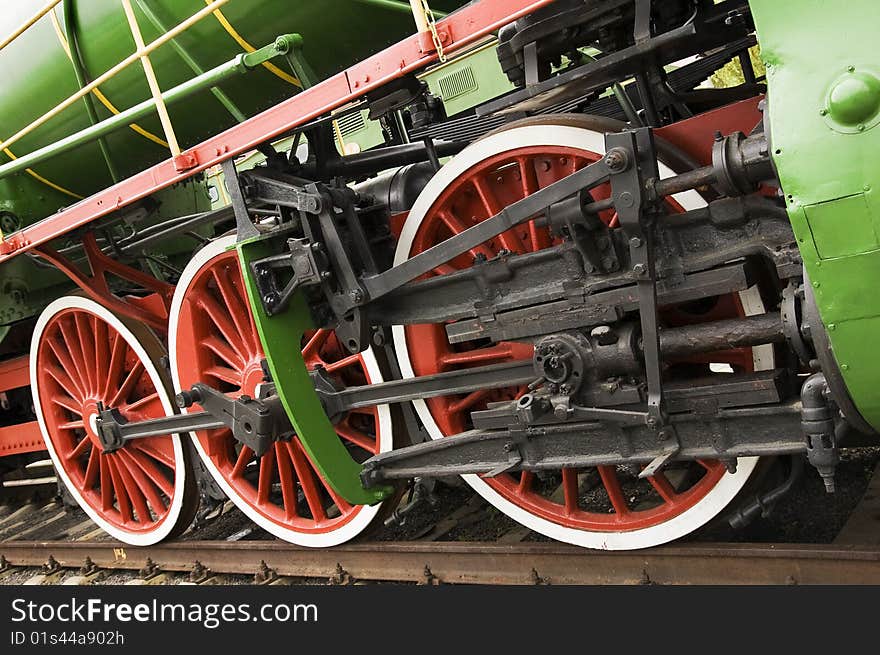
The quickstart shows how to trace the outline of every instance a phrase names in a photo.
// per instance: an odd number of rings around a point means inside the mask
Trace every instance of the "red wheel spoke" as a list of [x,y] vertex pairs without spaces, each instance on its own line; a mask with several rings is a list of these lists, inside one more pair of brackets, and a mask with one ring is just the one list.
[[328,363],[325,370],[329,373],[333,373],[348,367],[361,364],[361,357],[359,353],[344,357],[336,362]]
[[254,455],[254,452],[249,448],[243,445],[237,456],[235,466],[231,473],[232,477],[237,478],[242,477],[247,467]]
[[677,493],[662,471],[655,474],[647,479],[665,502],[674,502],[677,495]]
[[127,353],[128,347],[125,341],[118,332],[114,331],[112,337],[111,357],[107,372],[107,377],[103,392],[101,396],[106,399],[118,383],[124,371],[125,359]]
[[[137,487],[142,493],[157,515],[163,513],[166,508],[165,502],[158,492],[160,489],[153,478],[147,475],[144,469],[141,465],[135,458],[134,453],[130,453],[126,449],[122,449],[117,452],[124,462],[130,476],[135,482]],[[173,488],[168,491],[162,491],[170,498]]]
[[152,521],[152,517],[147,504],[144,492],[135,479],[129,467],[124,454],[122,451],[118,451],[113,458],[114,464],[119,474],[120,480],[131,503],[133,513],[139,523],[144,523]]
[[159,396],[158,392],[154,392],[125,406],[126,413],[141,413],[154,416],[165,411]]
[[[487,212],[487,218],[491,217],[499,213],[502,209],[495,195],[490,186],[484,177],[475,177],[472,181],[477,192]],[[516,234],[514,230],[509,230],[498,236],[502,246],[510,251],[522,254],[528,251],[525,245],[522,241]]]
[[258,502],[262,504],[268,503],[274,478],[275,468],[275,453],[274,449],[269,449],[259,459],[259,471],[257,497]]
[[[48,363],[44,363],[44,367],[49,370],[52,375],[68,392],[73,397],[81,399],[85,397],[85,387],[79,377],[79,372],[72,360],[64,350],[63,345],[55,343],[55,339],[49,338],[47,342],[56,359],[61,365],[62,368],[52,367]],[[63,382],[56,373],[62,373],[66,379],[68,383]]]
[[292,518],[298,515],[296,499],[296,489],[290,457],[287,451],[286,444],[279,442],[274,444],[282,494],[283,507],[287,518]]
[[126,403],[145,370],[143,363],[138,360],[127,374],[125,379],[117,392],[109,402],[109,407],[116,408],[122,403]]
[[250,318],[245,300],[238,295],[229,278],[227,269],[220,272],[216,268],[210,271],[225,302],[226,308],[236,327],[241,343],[250,355],[259,351],[254,339],[255,335],[255,329]]
[[566,513],[570,515],[578,510],[578,479],[577,470],[570,468],[562,468],[562,481],[565,509]]
[[520,494],[524,494],[530,491],[533,482],[535,477],[533,471],[523,470],[520,475],[520,479],[517,486],[517,492]]
[[246,353],[242,351],[240,341],[237,335],[235,327],[232,323],[227,313],[223,308],[219,306],[216,300],[208,294],[204,294],[199,297],[198,304],[208,315],[216,326],[225,340],[236,352],[242,360],[248,359]]
[[[517,163],[519,167],[521,178],[521,184],[524,198],[539,190],[539,184],[532,160],[525,158],[517,158]],[[537,225],[536,221],[533,220],[528,222],[528,228],[532,251],[539,250],[549,247],[551,243],[548,230]]]
[[148,457],[164,465],[169,468],[174,468],[175,458],[173,443],[168,437],[161,436],[135,440],[132,444],[132,448],[143,453]]
[[315,480],[315,476],[310,463],[306,459],[300,447],[298,442],[295,440],[286,444],[294,466],[295,471],[313,518],[317,521],[326,519],[326,515]]
[[99,482],[100,486],[102,506],[103,510],[107,512],[114,508],[114,492],[110,464],[108,455],[101,454],[99,458],[100,476]]
[[103,383],[103,377],[108,369],[110,360],[110,340],[108,332],[109,329],[106,323],[95,317],[93,328],[94,334],[95,370],[99,377],[98,391]]
[[439,359],[441,366],[446,367],[465,365],[470,366],[483,365],[505,361],[512,358],[512,350],[508,344],[499,344],[493,346],[469,351],[444,353]]
[[241,381],[241,377],[239,373],[231,368],[220,366],[214,366],[205,370],[205,374],[235,387],[240,387]]
[[170,498],[173,494],[174,489],[173,484],[157,467],[155,463],[146,453],[132,449],[123,449],[118,452],[125,454],[128,460],[138,468],[149,481],[163,493]]
[[203,341],[204,345],[224,361],[232,368],[239,372],[243,370],[245,366],[245,362],[238,354],[238,353],[224,342],[217,338],[212,336]]
[[77,398],[82,399],[84,395],[65,372],[57,367],[57,366],[46,364],[43,368],[62,388],[71,398]]
[[330,336],[331,332],[327,330],[318,329],[307,342],[305,347],[301,349],[303,357],[307,360],[310,358],[318,356],[320,351]]
[[359,430],[352,427],[343,421],[335,426],[336,431],[339,436],[357,446],[374,454],[377,452],[375,439]]
[[72,398],[70,398],[56,395],[51,398],[51,402],[78,416],[82,416],[82,407]]
[[533,160],[523,157],[516,158],[516,161],[520,172],[523,197],[527,197],[536,192],[539,188],[536,172],[534,166]]
[[116,463],[114,455],[106,456],[106,465],[109,470],[112,487],[116,500],[117,507],[122,517],[123,521],[129,522],[134,520],[133,508],[125,486]]
[[491,393],[492,390],[488,389],[484,389],[472,392],[461,399],[450,404],[449,409],[450,412],[456,413],[468,410],[487,398]]
[[83,438],[66,456],[67,459],[72,460],[77,460],[89,450],[89,446],[91,445],[91,441],[87,438]]
[[80,312],[74,315],[74,322],[84,365],[84,369],[82,373],[88,382],[88,389],[95,392],[99,386],[98,373],[95,369],[96,355],[94,348],[94,317]]
[[452,266],[447,264],[441,264],[441,265],[431,270],[436,275],[445,275],[456,272],[458,270]]
[[[61,430],[67,430],[84,429],[84,422],[81,420],[75,420],[59,424],[58,428]],[[83,441],[88,442],[88,439]]]
[[322,476],[318,476],[323,486],[332,499],[338,510],[343,514],[350,512],[355,508],[335,492],[330,485],[326,482]]
[[[442,211],[438,213],[440,219],[449,229],[454,234],[459,234],[469,228],[459,219],[446,211]],[[496,255],[486,244],[482,244],[469,250],[472,256],[483,255],[488,259],[492,259]]]
[[626,514],[630,511],[623,492],[616,470],[614,466],[599,466],[598,469],[601,479],[613,508],[618,515],[622,515]]
[[[93,447],[90,452],[87,466],[83,478],[83,490],[89,490],[93,489],[99,480],[99,476],[102,470],[101,461],[101,454],[98,449]],[[82,441],[89,443],[87,438]]]
[[82,356],[79,344],[79,337],[74,326],[68,325],[68,321],[61,319],[58,324],[63,336],[64,346],[71,359],[71,368],[65,366],[65,370],[72,375],[75,371],[80,380],[84,396],[89,390],[89,379],[87,376],[87,368]]

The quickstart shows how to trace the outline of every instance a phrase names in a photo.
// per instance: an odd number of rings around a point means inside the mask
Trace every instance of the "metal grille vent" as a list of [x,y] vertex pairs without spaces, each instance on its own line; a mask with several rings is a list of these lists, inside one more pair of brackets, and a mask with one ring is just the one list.
[[472,68],[468,66],[443,77],[439,79],[439,86],[444,100],[449,100],[477,90],[478,86]]
[[343,136],[347,136],[356,132],[362,129],[366,126],[365,120],[362,112],[355,112],[338,119],[337,123],[340,131]]

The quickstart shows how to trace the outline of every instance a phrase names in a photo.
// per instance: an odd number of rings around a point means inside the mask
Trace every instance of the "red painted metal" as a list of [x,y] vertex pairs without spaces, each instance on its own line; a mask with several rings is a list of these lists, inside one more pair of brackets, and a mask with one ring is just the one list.
[[[37,421],[35,421],[26,423],[0,427],[0,457],[11,455],[42,451],[46,448]],[[30,386],[29,363],[29,357],[25,356],[0,362],[0,392],[26,387]]]
[[12,455],[43,451],[46,449],[38,423],[35,421],[26,423],[0,427],[0,458]]
[[0,392],[23,387],[30,386],[29,367],[29,357],[24,356],[0,362]]
[[[110,258],[100,250],[93,232],[89,232],[84,235],[82,242],[92,273],[91,277],[84,274],[68,259],[47,245],[43,245],[34,249],[37,254],[63,272],[90,297],[120,315],[142,322],[163,333],[167,331],[167,318],[174,287],[147,274]],[[149,290],[154,291],[160,302],[142,299],[125,300],[112,293],[107,280],[108,273],[129,281],[134,282]]]
[[[261,364],[264,357],[247,298],[236,251],[227,251],[208,261],[190,282],[180,312],[177,333],[169,337],[176,340],[177,362],[181,388],[188,388],[192,383],[207,381],[228,394],[256,396],[257,386],[266,379]],[[244,501],[264,518],[282,529],[304,534],[324,534],[333,532],[348,524],[363,510],[363,506],[352,506],[339,496],[323,480],[308,458],[297,437],[279,442],[259,459],[247,446],[239,448],[229,429],[196,432],[203,450],[224,479]],[[320,330],[307,336],[302,347],[303,356],[310,371],[319,365],[345,385],[369,384],[369,377],[361,354],[349,355],[330,330]],[[335,427],[341,439],[364,457],[379,453],[377,434],[380,424],[376,408],[352,411],[336,422]],[[280,495],[271,491],[276,482],[280,484]],[[298,487],[304,493],[301,501],[297,496]],[[256,479],[249,473],[259,469]]]
[[97,414],[99,403],[118,410],[125,419],[132,422],[164,417],[166,413],[157,388],[134,349],[116,329],[101,318],[85,310],[70,308],[55,314],[45,328],[37,349],[37,389],[49,439],[68,476],[86,503],[109,524],[134,534],[150,534],[172,515],[171,509],[175,492],[176,460],[172,441],[165,436],[139,439],[112,453],[104,453],[91,419]]
[[724,136],[739,130],[748,135],[761,121],[764,115],[757,109],[764,96],[758,96],[721,107],[655,130],[655,136],[674,144],[702,166],[712,164],[712,148],[716,131],[720,131]]
[[[365,94],[407,74],[420,70],[437,61],[437,52],[423,53],[418,35],[414,35],[269,109],[259,115],[188,150],[182,155],[191,167],[184,171],[177,170],[181,162],[170,159],[131,177],[68,208],[61,212],[11,235],[0,245],[0,262],[44,244],[64,234],[230,158],[253,149],[260,144],[296,127],[356,100]],[[553,0],[482,0],[449,15],[438,23],[438,30],[448,35],[443,51],[448,54],[459,50],[520,17],[549,4]]]

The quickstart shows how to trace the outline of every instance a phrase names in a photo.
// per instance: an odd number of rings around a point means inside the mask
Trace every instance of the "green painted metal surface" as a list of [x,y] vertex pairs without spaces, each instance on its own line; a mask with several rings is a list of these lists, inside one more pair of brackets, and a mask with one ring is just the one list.
[[362,487],[359,476],[361,465],[354,460],[337,435],[320,402],[300,351],[301,340],[306,331],[314,329],[306,301],[302,293],[297,293],[286,311],[270,318],[264,311],[254,279],[250,272],[250,262],[276,253],[269,242],[259,237],[236,245],[252,310],[261,341],[277,391],[300,440],[313,463],[327,483],[348,502],[361,505],[379,503],[392,493],[392,488],[380,487],[367,490]]
[[[232,0],[221,8],[226,26],[212,14],[150,55],[161,87],[167,90],[192,78],[192,63],[208,71],[242,52],[238,37],[257,47],[272,41],[280,33],[300,33],[303,37],[303,55],[322,79],[414,32],[413,16],[397,7],[357,0]],[[75,72],[48,15],[0,53],[0,139],[7,138],[79,89]],[[132,53],[135,47],[119,0],[73,0],[69,15],[60,6],[55,10],[64,34],[68,21],[74,26],[86,78],[95,78]],[[109,185],[112,179],[96,142],[40,165],[36,173],[78,195],[87,195]],[[213,93],[207,90],[169,111],[181,144],[186,148],[238,122]],[[228,80],[219,86],[227,98],[248,117],[295,93],[298,88],[264,66],[245,78]],[[107,149],[123,178],[169,156],[167,149],[130,129],[106,136]],[[157,25],[174,26],[206,6],[204,0],[141,0],[133,5],[146,42],[152,41],[163,32]],[[19,157],[91,125],[84,103],[77,103],[10,149]],[[141,66],[136,63],[102,86],[101,91],[121,111],[150,97]],[[29,224],[73,200],[63,194],[33,203],[26,194],[14,194],[14,185],[0,185],[0,202],[14,203],[22,224]],[[46,0],[5,1],[0,16],[0,37],[7,35],[45,4]],[[162,139],[162,129],[155,116],[144,118],[140,126]],[[445,11],[465,3],[453,0],[434,0],[431,5]],[[94,103],[99,120],[112,115],[99,101]],[[290,66],[278,61],[275,69],[290,79]],[[147,17],[139,6],[146,3],[152,15]],[[0,152],[0,164],[9,158]]]
[[432,69],[420,78],[427,82],[432,93],[442,98],[448,115],[452,117],[481,103],[504,94],[514,89],[499,65],[496,52],[497,42],[493,41],[468,55]]
[[[96,141],[101,142],[105,136],[126,127],[131,123],[151,114],[155,111],[156,102],[150,98],[116,115],[96,123],[78,132],[0,166],[0,178],[19,172],[84,144]],[[185,100],[201,90],[208,89],[233,76],[246,73],[274,58],[287,53],[294,45],[296,35],[282,35],[275,42],[252,53],[241,54],[229,61],[162,93],[163,101],[169,106]]]
[[824,0],[751,0],[768,77],[768,106],[773,156],[786,197],[788,211],[815,294],[818,308],[850,395],[864,418],[875,428],[880,428],[880,347],[876,344],[880,333],[880,133],[880,66],[876,52],[877,12],[876,0],[852,0],[832,5]]

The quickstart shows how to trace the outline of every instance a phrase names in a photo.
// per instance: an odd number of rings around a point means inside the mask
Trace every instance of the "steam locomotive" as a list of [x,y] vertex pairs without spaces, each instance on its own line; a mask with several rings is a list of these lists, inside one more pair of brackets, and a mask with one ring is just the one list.
[[390,516],[413,512],[436,480],[460,477],[492,506],[541,535],[590,548],[635,549],[672,541],[723,518],[741,526],[773,506],[801,475],[819,475],[832,493],[841,449],[878,443],[880,351],[872,346],[880,305],[869,281],[880,259],[877,199],[880,70],[872,54],[872,6],[865,0],[829,8],[818,0],[498,0],[456,1],[96,0],[25,1],[6,7],[0,20],[0,387],[0,465],[11,475],[47,450],[65,490],[100,527],[122,542],[145,546],[177,535],[217,502],[227,498],[269,534],[303,546],[330,547],[355,538]]

